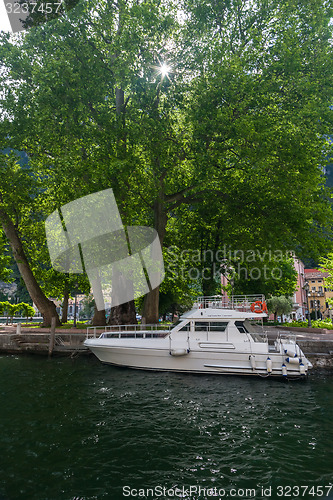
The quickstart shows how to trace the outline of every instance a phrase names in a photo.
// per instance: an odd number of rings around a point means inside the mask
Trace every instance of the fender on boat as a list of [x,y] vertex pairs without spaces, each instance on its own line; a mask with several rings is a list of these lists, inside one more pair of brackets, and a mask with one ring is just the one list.
[[284,351],[285,355],[291,358],[297,357],[297,353],[294,351],[289,350],[285,349]]
[[301,362],[299,367],[300,371],[301,376],[302,375],[306,375],[306,369],[305,365]]
[[250,354],[249,358],[252,370],[255,370],[256,369],[256,365],[255,356],[251,355]]
[[298,364],[302,363],[302,358],[294,357],[287,357],[286,360],[288,363]]
[[183,356],[189,353],[190,352],[186,349],[171,349],[170,352],[171,355],[174,356]]
[[270,357],[268,357],[266,361],[266,363],[267,373],[271,373],[272,371],[272,361]]

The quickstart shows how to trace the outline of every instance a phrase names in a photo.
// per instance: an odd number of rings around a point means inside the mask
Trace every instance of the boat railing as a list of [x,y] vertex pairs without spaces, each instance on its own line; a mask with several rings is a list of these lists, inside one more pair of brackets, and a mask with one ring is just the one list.
[[268,340],[268,337],[266,332],[250,332],[249,334],[252,338],[254,342],[259,342],[261,343],[266,342],[267,344]]
[[130,337],[135,338],[158,337],[163,337],[169,333],[174,326],[173,324],[168,325],[154,324],[127,324],[125,325],[112,325],[97,327],[99,326],[89,327],[87,329],[87,333],[86,338],[94,338],[98,337],[107,338],[117,338]]
[[296,334],[294,333],[289,332],[285,331],[286,332],[278,332],[277,339],[278,339],[284,344],[292,344],[296,343]]
[[141,338],[139,339],[146,338],[163,338],[170,332],[166,331],[155,332],[149,331],[130,331],[126,332],[105,332],[101,334],[99,338]]
[[230,309],[234,309],[240,311],[247,312],[251,310],[251,305],[256,302],[265,302],[265,297],[261,294],[257,294],[255,295],[234,295],[229,297],[227,296],[204,296],[198,297],[194,304],[194,308],[203,308]]

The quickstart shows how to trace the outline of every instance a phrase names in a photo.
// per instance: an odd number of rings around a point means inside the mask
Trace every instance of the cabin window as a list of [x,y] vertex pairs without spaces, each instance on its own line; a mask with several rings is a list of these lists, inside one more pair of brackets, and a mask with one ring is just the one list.
[[228,323],[229,322],[210,322],[210,331],[219,331],[217,332],[225,331],[227,327]]
[[235,321],[235,324],[237,328],[240,333],[248,333],[248,331],[244,325],[244,322],[242,321]]
[[195,331],[208,331],[209,329],[209,322],[197,322],[196,320],[195,325]]
[[222,332],[226,330],[228,323],[229,322],[200,322],[196,321],[195,324],[195,330],[198,331]]
[[183,326],[183,327],[178,330],[180,331],[189,331],[190,329],[190,322],[188,322],[188,323]]

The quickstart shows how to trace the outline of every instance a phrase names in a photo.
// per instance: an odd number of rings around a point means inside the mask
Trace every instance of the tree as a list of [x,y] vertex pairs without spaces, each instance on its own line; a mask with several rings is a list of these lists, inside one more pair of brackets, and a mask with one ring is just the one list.
[[[67,177],[79,180],[72,192],[72,196],[87,194],[87,188],[97,181],[102,189],[103,183],[111,181],[117,188],[119,198],[128,196],[128,188],[125,182],[134,164],[138,163],[141,169],[145,167],[139,157],[144,155],[145,144],[140,145],[133,156],[133,146],[139,135],[142,136],[142,123],[148,125],[151,137],[163,132],[163,124],[155,105],[160,101],[161,84],[152,85],[145,78],[132,83],[133,75],[128,71],[123,71],[124,61],[119,52],[119,45],[129,50],[126,55],[130,68],[136,75],[143,67],[153,74],[151,63],[157,61],[154,51],[165,44],[164,36],[172,22],[173,17],[156,8],[154,1],[131,6],[126,2],[119,2],[116,7],[108,4],[98,20],[95,15],[85,14],[86,26],[82,22],[78,30],[64,21],[58,24],[63,35],[72,37],[66,54],[62,43],[55,39],[49,45],[43,37],[43,49],[38,56],[39,63],[35,64],[36,56],[36,36],[28,33],[25,53],[32,62],[30,69],[26,66],[26,78],[21,87],[22,95],[27,92],[27,81],[38,80],[39,89],[33,102],[38,105],[30,109],[30,121],[21,120],[24,102],[5,100],[17,118],[12,135],[23,136],[27,149],[47,164],[47,175],[52,175],[59,195],[59,185],[64,187],[62,202],[69,198]],[[155,200],[148,199],[148,206],[155,215],[155,224],[163,244],[165,230],[164,215],[160,209],[159,192],[153,183],[149,190],[149,194],[154,190]],[[51,135],[40,126],[41,116],[45,119],[50,113],[58,117],[59,129]],[[147,43],[141,22],[148,31],[160,34],[153,50]],[[136,106],[143,105],[147,108],[143,114],[136,109],[131,113],[127,106],[130,96],[136,102]],[[105,171],[97,172],[92,163],[92,151],[96,161],[106,165]],[[131,115],[132,122],[131,135],[126,130],[126,117]],[[120,21],[113,32],[112,26],[116,8]],[[61,68],[60,78],[47,81],[50,75]],[[135,68],[138,48],[143,62],[139,68]],[[75,65],[75,89],[68,90],[74,84],[71,64]],[[124,87],[131,89],[132,94],[124,100]],[[96,84],[87,75],[88,71],[96,76]],[[77,168],[79,161],[84,165],[85,175],[81,175],[82,167]],[[115,104],[106,100],[106,96],[115,97]],[[105,27],[109,30],[108,39],[102,34]],[[94,64],[96,71],[87,66],[87,60]],[[130,33],[135,39],[136,44],[128,38]],[[60,98],[48,99],[50,93]],[[15,59],[17,54],[7,46]],[[55,52],[60,59],[56,63],[54,58]],[[90,93],[85,89],[89,80]],[[43,30],[55,30],[49,26]],[[38,117],[32,119],[36,110]],[[40,62],[44,69],[40,72]],[[153,314],[158,313],[155,306]],[[165,176],[161,170],[161,179]],[[61,97],[66,90],[66,97]],[[84,129],[77,123],[84,124]],[[67,158],[63,151],[68,151]]]
[[[35,171],[42,175],[49,212],[72,199],[106,187],[113,187],[124,223],[155,226],[163,246],[169,244],[168,234],[175,229],[175,221],[200,249],[211,248],[214,254],[227,242],[240,249],[255,248],[270,240],[273,249],[307,251],[314,254],[326,251],[331,233],[331,212],[320,166],[329,149],[327,137],[332,125],[332,76],[329,68],[332,61],[330,7],[327,3],[296,1],[241,1],[204,4],[197,0],[185,1],[183,21],[179,24],[172,3],[121,1],[113,4],[106,2],[97,11],[92,4],[81,4],[67,18],[29,32],[18,47],[4,36],[0,48],[4,63],[2,107],[6,112],[2,125],[3,137],[15,147],[25,149],[33,160]],[[157,320],[159,292],[157,288],[146,296],[144,316],[149,323]],[[166,60],[172,68],[167,76],[157,69]],[[215,287],[212,271],[211,281],[203,284],[207,293]],[[185,228],[184,215],[192,224]]]
[[293,307],[292,299],[289,298],[285,296],[273,296],[267,300],[267,306],[268,310],[270,313],[274,313],[274,319],[275,323],[277,320],[277,316],[280,315],[280,316],[289,314],[292,311]]
[[263,294],[267,297],[272,296],[291,296],[295,293],[297,285],[297,273],[295,269],[293,259],[279,252],[275,252],[265,249],[261,251],[258,247],[255,252],[251,251],[247,252],[236,252],[240,260],[232,262],[232,273],[234,292],[236,294]]
[[9,322],[9,316],[11,319],[12,322],[13,320],[13,318],[16,313],[19,309],[19,305],[17,304],[13,304],[8,301],[3,301],[5,302],[0,302],[0,310],[1,314],[5,312],[6,312],[7,316],[6,323],[7,326]]
[[6,245],[4,235],[2,231],[0,231],[0,281],[7,282],[7,283],[11,281],[12,281],[12,272],[10,268],[10,256],[6,247]]
[[28,320],[29,316],[32,317],[35,315],[35,311],[33,307],[29,304],[22,302],[17,304],[16,303],[17,311],[19,312],[26,317],[28,323]]
[[79,288],[80,293],[90,293],[90,285],[88,280],[86,274],[76,274],[62,273],[57,271],[52,267],[47,247],[45,243],[45,229],[43,221],[37,221],[25,231],[25,240],[27,248],[27,252],[33,273],[37,276],[40,287],[46,296],[62,300],[62,315],[61,319],[62,323],[67,323],[67,317],[69,298],[74,296]]
[[20,228],[26,219],[30,215],[34,200],[30,190],[34,190],[34,182],[28,170],[22,169],[18,163],[15,154],[1,156],[2,183],[0,189],[0,221],[4,233],[10,245],[13,256],[33,302],[34,302],[43,316],[45,325],[51,325],[51,317],[56,317],[58,324],[60,323],[56,310],[55,304],[46,297],[42,291],[33,273],[25,252],[20,233]]
[[22,5],[23,12],[27,11],[27,16],[22,19],[22,26],[25,30],[51,21],[57,19],[61,16],[66,14],[69,10],[76,6],[79,0],[63,0],[61,3],[56,0],[51,0],[46,6],[42,1],[38,0],[34,3],[26,2],[23,0],[19,0],[18,3]]
[[80,319],[86,318],[90,319],[92,317],[94,310],[94,300],[92,295],[87,295],[81,302],[83,306],[80,310],[80,311],[79,315]]

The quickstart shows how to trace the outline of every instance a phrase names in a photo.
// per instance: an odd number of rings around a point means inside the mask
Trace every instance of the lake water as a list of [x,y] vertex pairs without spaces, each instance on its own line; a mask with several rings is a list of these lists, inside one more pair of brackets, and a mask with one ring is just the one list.
[[135,371],[102,365],[94,358],[79,359],[2,356],[0,360],[0,396],[1,400],[0,437],[0,500],[45,500],[66,499],[70,500],[143,498],[152,499],[181,498],[187,500],[230,498],[332,498],[333,466],[333,377],[322,374],[311,376],[307,381],[287,383],[269,379],[257,379],[237,377],[186,375]]

